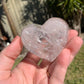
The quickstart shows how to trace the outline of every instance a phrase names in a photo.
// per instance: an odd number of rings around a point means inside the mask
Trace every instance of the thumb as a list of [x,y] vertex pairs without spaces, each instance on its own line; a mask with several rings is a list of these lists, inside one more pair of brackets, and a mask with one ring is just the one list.
[[11,70],[15,61],[15,60],[20,53],[22,49],[22,45],[21,38],[18,36],[16,36],[16,37],[9,46],[4,49],[0,54],[0,80],[8,78],[11,74]]

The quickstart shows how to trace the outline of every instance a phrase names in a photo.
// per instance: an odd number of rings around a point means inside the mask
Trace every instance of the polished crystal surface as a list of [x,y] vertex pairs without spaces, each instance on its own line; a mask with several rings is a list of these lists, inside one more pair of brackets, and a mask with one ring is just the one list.
[[45,59],[52,62],[52,60],[53,62],[56,58],[61,52],[65,46],[67,42],[68,32],[69,27],[67,23],[63,20],[59,18],[51,18],[42,25],[33,24],[26,26],[22,32],[21,38],[24,46],[25,46],[25,48],[29,49],[27,50],[34,54],[38,56],[43,59]]

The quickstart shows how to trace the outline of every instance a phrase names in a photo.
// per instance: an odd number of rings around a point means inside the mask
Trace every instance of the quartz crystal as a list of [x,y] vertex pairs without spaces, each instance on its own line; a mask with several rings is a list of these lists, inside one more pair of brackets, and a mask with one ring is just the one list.
[[22,32],[21,38],[24,46],[25,46],[25,48],[29,49],[27,50],[39,57],[43,59],[45,59],[51,62],[55,60],[56,58],[61,52],[66,45],[68,36],[68,31],[69,27],[67,23],[63,20],[59,18],[51,18],[42,25],[33,24],[26,26]]

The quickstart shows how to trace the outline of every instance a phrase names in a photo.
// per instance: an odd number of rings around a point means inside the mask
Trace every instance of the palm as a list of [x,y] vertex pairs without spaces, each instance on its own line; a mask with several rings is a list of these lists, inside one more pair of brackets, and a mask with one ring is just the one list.
[[[48,71],[49,69],[50,75],[52,75],[53,71],[54,66],[55,68],[56,62],[51,63],[51,65],[49,66],[43,67],[45,66],[42,66],[46,64],[50,62],[46,62],[45,64],[45,61],[42,63],[40,67],[36,65],[35,61],[36,63],[36,61],[29,59],[28,59],[30,56],[28,56],[28,58],[26,57],[20,64],[19,62],[19,65],[13,70],[11,74],[13,75],[11,76],[9,76],[11,77],[3,82],[0,83],[3,84],[14,84],[12,83],[17,84],[49,84],[50,79],[51,81]],[[50,84],[52,84],[51,82]],[[52,70],[52,73],[51,72]]]
[[[33,64],[33,61],[30,62],[30,60],[24,61],[19,64],[16,69],[14,69],[14,71],[13,71],[14,73],[13,73],[14,77],[12,77],[12,82],[11,79],[10,79],[11,82],[10,84],[13,84],[15,81],[16,80],[16,83],[15,84],[48,84],[48,78],[47,78],[46,70],[45,69],[41,69],[41,68],[36,68],[36,66]],[[14,81],[13,78],[16,78]],[[17,81],[18,80],[18,81]],[[7,83],[6,83],[7,84]],[[9,83],[8,84],[9,84]]]
[[[77,36],[77,32],[73,30],[70,30],[69,33],[68,43],[66,47],[57,58],[54,62],[51,63],[47,61],[43,60],[43,61],[40,66],[37,66],[37,64],[39,60],[40,59],[36,56],[30,53],[28,54],[24,60],[20,63],[19,64],[13,71],[10,71],[14,63],[14,61],[21,51],[22,47],[21,41],[19,36],[16,41],[16,38],[15,41],[9,46],[0,53],[0,84],[57,84],[55,83],[59,84],[63,84],[66,72],[68,65],[69,65],[80,48],[82,44],[82,40]],[[70,42],[69,41],[71,38],[72,40]],[[75,46],[74,44],[75,42]]]

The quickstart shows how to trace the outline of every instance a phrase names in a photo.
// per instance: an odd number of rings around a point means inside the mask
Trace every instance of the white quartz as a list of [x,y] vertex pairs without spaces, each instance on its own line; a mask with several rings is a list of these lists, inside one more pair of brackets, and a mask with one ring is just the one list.
[[59,18],[51,18],[42,25],[33,24],[26,26],[22,32],[21,38],[24,46],[26,46],[24,47],[28,49],[28,51],[29,51],[43,59],[45,59],[51,62],[55,60],[56,58],[61,52],[66,45],[68,36],[68,31],[69,27],[67,23],[63,20]]

